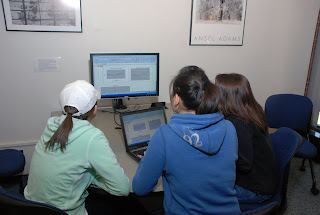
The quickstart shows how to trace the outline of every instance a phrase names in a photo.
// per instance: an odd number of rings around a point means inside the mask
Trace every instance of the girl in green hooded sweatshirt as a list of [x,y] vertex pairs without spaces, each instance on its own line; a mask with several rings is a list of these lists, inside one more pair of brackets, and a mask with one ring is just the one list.
[[53,117],[49,119],[44,132],[36,146],[31,162],[30,171],[27,185],[23,193],[27,199],[52,205],[65,211],[71,215],[82,215],[87,214],[85,207],[85,200],[88,195],[87,188],[93,184],[113,195],[120,196],[128,196],[130,189],[129,180],[122,168],[119,164],[103,132],[94,126],[89,122],[96,116],[97,108],[97,101],[100,97],[100,95],[91,84],[83,80],[78,80],[65,86],[60,95],[60,103],[63,113],[60,117]]

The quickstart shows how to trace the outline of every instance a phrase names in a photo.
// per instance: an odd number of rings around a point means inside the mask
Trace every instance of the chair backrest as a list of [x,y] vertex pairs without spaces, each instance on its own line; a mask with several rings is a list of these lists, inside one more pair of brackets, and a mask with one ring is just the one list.
[[53,206],[29,200],[15,196],[7,192],[0,186],[0,213],[3,215],[19,214],[30,215],[38,214],[49,215],[67,215],[67,213]]
[[295,153],[299,147],[302,143],[302,137],[296,132],[289,128],[284,127],[280,128],[274,133],[270,135],[271,137],[272,143],[274,150],[277,163],[279,176],[280,178],[278,186],[278,193],[280,193],[281,202],[279,208],[282,208],[286,203],[286,199],[288,179],[290,166],[290,162]]
[[22,172],[25,166],[25,157],[22,151],[21,151],[14,149],[3,149],[5,150],[0,150],[0,177],[5,177],[14,175],[19,173]]
[[300,130],[307,129],[310,123],[313,106],[312,101],[307,97],[299,95],[291,94],[276,94],[278,95],[273,95],[269,97],[266,101],[265,106],[265,110],[267,117],[268,124],[270,128],[274,128],[287,127],[296,130]]

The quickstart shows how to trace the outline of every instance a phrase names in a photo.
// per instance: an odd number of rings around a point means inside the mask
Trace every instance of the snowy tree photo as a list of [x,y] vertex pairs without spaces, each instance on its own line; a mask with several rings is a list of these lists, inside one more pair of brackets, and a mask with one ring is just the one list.
[[199,0],[197,1],[196,10],[196,22],[199,23],[208,23],[212,24],[216,23],[225,24],[241,24],[243,17],[242,18],[243,10],[243,4],[244,0]]

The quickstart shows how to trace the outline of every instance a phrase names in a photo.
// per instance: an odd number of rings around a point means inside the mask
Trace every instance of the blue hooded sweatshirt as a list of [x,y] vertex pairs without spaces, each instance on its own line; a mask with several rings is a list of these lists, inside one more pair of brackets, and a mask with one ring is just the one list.
[[238,150],[236,130],[231,122],[224,119],[222,113],[216,113],[212,114],[201,115],[187,114],[176,114],[171,117],[171,121],[166,125],[161,126],[155,133],[151,140],[145,155],[141,160],[132,184],[134,192],[138,195],[144,195],[152,191],[156,185],[159,178],[162,175],[164,194],[164,207],[166,215],[177,214],[236,214],[240,213],[238,202],[235,189],[237,151]]

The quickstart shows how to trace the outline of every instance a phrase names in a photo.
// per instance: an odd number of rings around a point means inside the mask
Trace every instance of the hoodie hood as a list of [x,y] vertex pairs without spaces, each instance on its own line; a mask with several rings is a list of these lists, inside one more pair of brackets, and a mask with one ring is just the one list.
[[[70,144],[80,136],[88,130],[92,129],[95,127],[88,121],[75,118],[72,118],[73,122],[73,126],[72,130],[69,134],[68,141],[67,145]],[[41,142],[43,143],[45,148],[45,143],[49,141],[53,135],[57,130],[61,124],[62,124],[66,117],[66,115],[62,115],[59,117],[53,117],[48,120],[47,126],[41,138]],[[60,146],[55,145],[53,151],[60,150]]]
[[187,114],[176,114],[172,115],[170,122],[168,124],[171,129],[188,144],[192,146],[196,149],[201,151],[204,153],[212,155],[218,153],[222,145],[226,132],[227,126],[223,116],[219,111],[218,113],[201,115]]

